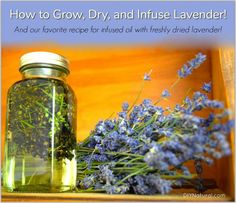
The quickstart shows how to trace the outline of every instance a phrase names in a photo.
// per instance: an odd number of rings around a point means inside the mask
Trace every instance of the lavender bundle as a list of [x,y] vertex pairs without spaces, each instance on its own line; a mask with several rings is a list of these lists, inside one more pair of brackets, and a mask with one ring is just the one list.
[[[231,153],[229,144],[227,138],[234,123],[232,120],[228,121],[229,111],[224,108],[223,104],[219,101],[209,99],[207,95],[211,90],[211,83],[204,83],[201,91],[193,93],[192,98],[186,97],[181,104],[177,104],[173,109],[157,106],[157,102],[153,104],[151,100],[146,99],[139,105],[134,104],[129,107],[128,103],[122,104],[122,110],[115,119],[110,119],[99,121],[89,137],[84,142],[79,144],[77,150],[78,163],[77,168],[78,190],[85,192],[105,192],[111,194],[122,194],[126,193],[145,194],[164,194],[168,193],[175,187],[180,187],[184,184],[197,177],[199,178],[198,184],[195,185],[199,191],[204,191],[204,186],[201,181],[202,161],[212,165],[213,159],[218,159]],[[206,56],[200,53],[196,57],[183,66],[178,72],[178,78],[169,89],[163,91],[158,101],[166,98],[170,96],[170,90],[183,78],[188,76],[206,60]],[[191,173],[185,163],[194,159],[196,173]],[[205,109],[210,109],[213,111],[206,117],[201,117],[194,114]],[[144,75],[144,81],[151,79],[150,72]],[[212,113],[216,108],[218,113]]]

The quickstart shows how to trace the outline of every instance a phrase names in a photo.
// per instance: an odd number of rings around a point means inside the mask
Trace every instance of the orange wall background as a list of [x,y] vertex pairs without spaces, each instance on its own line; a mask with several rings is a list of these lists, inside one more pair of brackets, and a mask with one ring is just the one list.
[[199,51],[208,55],[208,60],[189,77],[181,81],[175,89],[171,92],[172,96],[169,100],[160,102],[161,106],[172,106],[184,97],[189,88],[193,91],[199,90],[203,82],[211,80],[211,52],[207,50],[181,49],[171,49],[170,47],[150,46],[117,46],[74,46],[51,44],[46,43],[44,44],[35,44],[11,46],[3,46],[2,51],[2,156],[3,154],[7,91],[10,86],[15,82],[21,79],[21,75],[18,71],[19,65],[19,59],[22,54],[33,51],[49,51],[57,53],[67,57],[70,61],[70,65],[71,73],[68,78],[68,82],[75,92],[78,100],[77,133],[77,140],[82,141],[94,127],[99,120],[108,118],[114,112],[114,116],[121,110],[121,106],[124,101],[131,103],[133,102],[140,89],[144,73],[152,69],[151,82],[146,82],[144,90],[139,101],[140,102],[145,98],[149,98],[156,101],[163,89],[167,88],[177,79],[177,70],[187,61],[193,58]]
[[[77,136],[79,142],[89,135],[90,131],[100,119],[104,119],[108,117],[113,113],[120,112],[123,101],[133,102],[140,89],[144,73],[152,69],[152,81],[147,82],[140,101],[145,98],[151,98],[154,102],[158,97],[164,88],[168,88],[175,80],[177,76],[177,70],[187,61],[194,57],[200,51],[210,56],[209,52],[204,50],[188,50],[166,49],[153,46],[138,46],[130,47],[126,46],[100,47],[75,47],[61,46],[53,44],[34,44],[34,45],[11,47],[3,47],[2,54],[2,132],[4,135],[7,89],[15,82],[21,79],[21,75],[18,71],[19,65],[19,59],[22,54],[33,51],[50,51],[61,54],[69,59],[71,72],[67,81],[76,93],[78,104],[78,131]],[[159,105],[172,105],[181,100],[185,95],[188,89],[192,88],[193,91],[199,89],[204,81],[211,81],[210,57],[206,62],[188,78],[184,79],[172,93],[172,97],[167,101],[162,101]]]

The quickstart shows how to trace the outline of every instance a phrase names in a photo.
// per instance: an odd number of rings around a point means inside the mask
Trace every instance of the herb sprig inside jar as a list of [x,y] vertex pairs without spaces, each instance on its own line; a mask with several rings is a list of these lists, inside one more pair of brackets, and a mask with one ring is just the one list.
[[54,53],[44,52],[32,52],[22,56],[20,70],[23,76],[23,80],[17,82],[10,88],[8,93],[7,120],[4,173],[4,186],[8,191],[47,192],[59,192],[74,189],[76,180],[76,160],[75,156],[76,138],[76,99],[72,89],[65,83],[65,79],[69,72],[67,60],[63,57]]

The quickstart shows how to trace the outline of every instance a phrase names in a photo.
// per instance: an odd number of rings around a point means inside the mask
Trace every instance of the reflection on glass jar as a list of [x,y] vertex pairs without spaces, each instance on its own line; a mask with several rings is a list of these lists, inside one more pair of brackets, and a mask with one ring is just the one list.
[[9,89],[7,107],[7,118],[5,152],[3,182],[4,187],[9,191],[46,192],[59,192],[71,190],[76,186],[76,159],[75,155],[76,139],[76,99],[72,89],[65,83],[65,78],[69,72],[67,61],[61,56],[52,53],[44,52],[32,52],[21,57],[21,66],[20,70],[23,75],[23,80],[17,82]]

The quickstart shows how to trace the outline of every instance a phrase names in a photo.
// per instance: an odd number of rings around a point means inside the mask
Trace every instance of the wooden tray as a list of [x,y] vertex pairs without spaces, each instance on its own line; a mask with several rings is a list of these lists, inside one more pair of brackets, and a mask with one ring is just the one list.
[[192,201],[196,202],[209,201],[209,202],[216,201],[234,201],[231,197],[227,195],[219,189],[212,189],[208,190],[202,194],[198,194],[195,190],[191,189],[174,189],[173,192],[167,195],[154,195],[150,196],[142,195],[114,195],[91,193],[10,193],[2,192],[2,202],[61,202],[87,202],[87,201],[91,202],[96,201],[103,202],[138,202],[151,201],[149,202],[158,201]]

